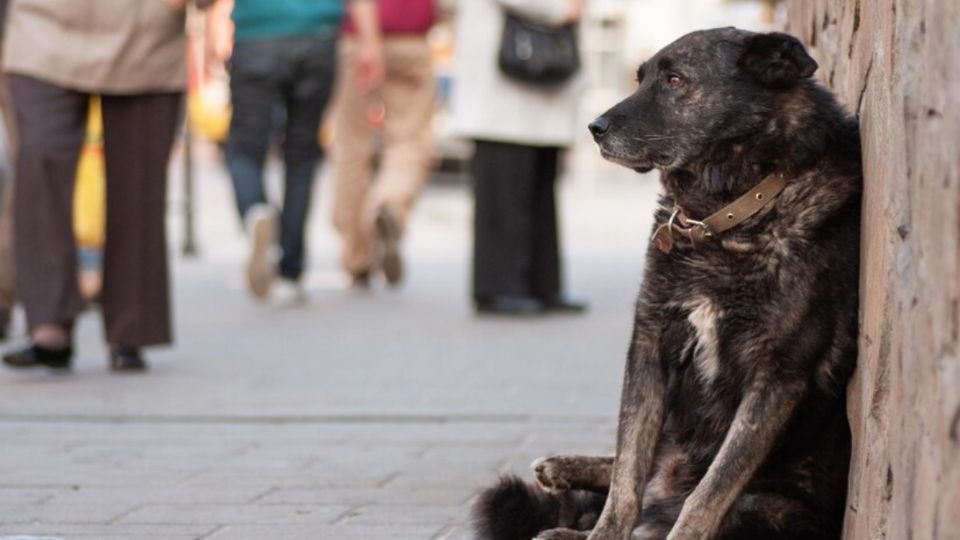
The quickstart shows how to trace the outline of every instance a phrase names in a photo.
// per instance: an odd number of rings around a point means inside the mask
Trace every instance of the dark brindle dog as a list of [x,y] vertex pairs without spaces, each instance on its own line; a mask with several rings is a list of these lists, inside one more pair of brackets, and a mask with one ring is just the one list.
[[480,496],[475,508],[478,536],[498,540],[541,538],[606,540],[641,539],[835,539],[841,534],[851,439],[845,413],[845,389],[857,356],[858,264],[861,176],[858,128],[832,95],[810,79],[817,66],[797,39],[780,33],[759,34],[728,28],[689,33],[640,66],[637,91],[589,125],[604,157],[640,172],[659,169],[664,190],[647,259],[625,371],[615,459],[568,456],[547,458],[534,465],[539,486],[508,478]]

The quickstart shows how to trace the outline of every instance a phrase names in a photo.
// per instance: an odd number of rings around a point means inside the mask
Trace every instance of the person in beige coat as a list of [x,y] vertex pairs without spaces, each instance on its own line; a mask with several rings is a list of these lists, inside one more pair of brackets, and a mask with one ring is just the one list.
[[554,186],[558,173],[558,161],[562,149],[574,142],[576,112],[581,83],[577,76],[557,85],[533,85],[512,80],[499,70],[498,56],[502,31],[508,11],[546,26],[558,26],[578,22],[583,7],[582,0],[460,0],[457,5],[457,64],[453,94],[454,127],[458,134],[476,142],[472,170],[475,192],[473,278],[473,298],[477,312],[510,315],[537,314],[549,311],[580,312],[586,305],[570,298],[563,290]]
[[9,0],[3,48],[3,70],[7,75],[16,117],[19,145],[15,164],[14,242],[17,297],[25,308],[32,343],[27,348],[6,354],[2,360],[10,367],[70,368],[72,357],[72,328],[84,304],[78,289],[71,211],[76,168],[82,144],[90,94],[102,96],[107,197],[106,237],[101,305],[113,371],[138,371],[146,368],[140,348],[171,342],[170,306],[164,221],[167,163],[181,111],[182,93],[186,85],[185,0]]

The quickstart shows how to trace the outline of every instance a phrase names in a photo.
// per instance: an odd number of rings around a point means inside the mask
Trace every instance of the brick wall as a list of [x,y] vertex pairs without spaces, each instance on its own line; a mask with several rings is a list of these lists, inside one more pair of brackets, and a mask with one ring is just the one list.
[[845,534],[847,539],[960,539],[960,339],[960,179],[960,0],[789,0],[788,30],[806,42],[820,65],[818,76],[858,115],[862,131],[865,183],[861,288],[861,327],[859,368],[850,389],[849,410],[855,442]]

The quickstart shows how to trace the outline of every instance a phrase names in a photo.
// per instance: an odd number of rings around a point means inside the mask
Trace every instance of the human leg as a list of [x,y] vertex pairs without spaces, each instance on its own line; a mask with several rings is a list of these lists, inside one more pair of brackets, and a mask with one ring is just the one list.
[[0,115],[2,115],[3,143],[5,161],[0,172],[0,239],[0,340],[5,339],[15,301],[15,293],[13,243],[13,173],[15,128],[14,113],[5,76],[0,75]]
[[565,292],[563,286],[562,269],[555,187],[558,173],[559,148],[547,147],[538,149],[536,180],[532,202],[533,206],[533,220],[531,288],[535,297],[541,300],[548,310],[557,312],[580,313],[588,307],[584,300],[572,297]]
[[370,192],[370,172],[373,151],[372,134],[367,117],[367,112],[370,101],[367,94],[360,88],[355,75],[353,57],[357,46],[348,38],[340,44],[335,97],[332,112],[335,137],[332,144],[333,185],[333,223],[341,239],[341,263],[345,271],[356,279],[368,276],[373,264],[373,228],[367,212],[368,196]]
[[226,150],[226,158],[234,188],[238,212],[245,225],[250,241],[250,249],[246,269],[249,290],[257,297],[265,297],[269,291],[276,269],[272,251],[278,237],[276,212],[268,203],[264,183],[263,170],[278,107],[282,104],[282,85],[289,68],[280,56],[282,43],[267,41],[241,41],[236,43],[230,62],[232,115]]
[[0,203],[0,340],[5,339],[15,301],[14,284],[13,228],[12,220],[13,206],[12,202],[13,194],[12,177],[1,184]]
[[333,37],[312,39],[296,42],[290,52],[296,65],[294,75],[287,86],[285,98],[287,118],[284,146],[285,178],[284,202],[281,217],[280,245],[282,252],[279,268],[280,276],[288,280],[298,281],[305,267],[305,229],[311,203],[316,165],[320,158],[320,149],[318,141],[319,124],[332,90],[336,59],[336,43]]
[[76,166],[83,139],[89,96],[26,76],[12,75],[9,79],[20,140],[16,162],[16,183],[14,206],[14,253],[17,295],[24,307],[30,332],[34,345],[26,350],[14,352],[4,357],[6,364],[19,367],[42,365],[65,367],[69,366],[71,331],[74,320],[85,306],[77,287],[76,252],[72,224],[73,194]]
[[560,294],[561,290],[560,257],[557,224],[555,188],[558,165],[559,149],[552,147],[537,149],[537,161],[532,200],[532,236],[531,249],[532,259],[530,277],[530,287],[535,296],[546,299],[553,298]]
[[374,205],[388,205],[395,214],[401,227],[405,226],[408,213],[427,178],[432,158],[432,120],[435,82],[433,78],[430,50],[426,40],[421,38],[393,38],[384,43],[387,68],[382,94],[386,108],[384,157],[375,188]]
[[536,148],[518,145],[478,140],[472,167],[475,185],[473,284],[473,298],[479,303],[501,296],[528,298],[532,295],[529,284],[533,227],[531,210],[536,160]]
[[87,106],[87,95],[23,76],[11,76],[11,87],[16,111],[20,143],[16,166],[18,186],[15,192],[14,233],[17,291],[27,311],[28,324],[31,329],[48,323],[71,325],[75,317],[83,308],[83,302],[77,290],[75,245],[72,224],[73,191],[77,161],[83,140]]
[[138,349],[145,346],[170,343],[171,337],[169,283],[165,228],[167,169],[170,153],[181,111],[182,97],[180,93],[155,94],[103,97],[104,153],[107,184],[107,211],[102,302],[107,341],[116,348]]
[[432,157],[432,120],[434,88],[430,49],[424,37],[399,37],[387,39],[384,46],[387,68],[382,94],[386,110],[384,156],[368,212],[376,218],[376,230],[382,256],[382,267],[389,283],[397,284],[401,279],[403,266],[399,246],[409,213],[427,178]]
[[274,113],[282,101],[282,74],[277,64],[275,48],[270,41],[258,42],[241,41],[236,44],[230,62],[230,76],[232,116],[226,147],[226,161],[235,190],[236,201],[239,212],[242,218],[252,206],[267,202],[263,178],[263,168],[270,142],[270,134],[274,124]]

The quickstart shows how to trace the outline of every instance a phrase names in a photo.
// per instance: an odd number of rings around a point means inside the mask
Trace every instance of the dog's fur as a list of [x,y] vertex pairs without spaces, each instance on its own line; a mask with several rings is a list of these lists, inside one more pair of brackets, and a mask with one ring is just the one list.
[[[779,197],[739,225],[697,246],[679,237],[672,252],[649,248],[623,384],[616,458],[554,457],[535,464],[538,485],[525,486],[510,478],[481,496],[475,508],[478,537],[496,540],[528,538],[612,540],[637,539],[838,539],[842,528],[851,438],[845,412],[845,388],[856,362],[861,171],[858,128],[831,94],[810,79],[817,66],[797,39],[781,33],[759,34],[728,28],[688,33],[639,67],[637,91],[593,122],[591,129],[604,157],[639,171],[659,169],[665,192],[654,220],[665,224],[675,204],[698,220],[724,207],[771,174],[782,173],[788,182]],[[578,490],[609,494],[597,523],[591,517],[599,504],[591,500],[569,501]],[[568,509],[564,520],[558,519],[560,506]]]

